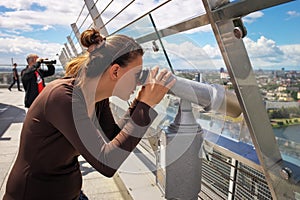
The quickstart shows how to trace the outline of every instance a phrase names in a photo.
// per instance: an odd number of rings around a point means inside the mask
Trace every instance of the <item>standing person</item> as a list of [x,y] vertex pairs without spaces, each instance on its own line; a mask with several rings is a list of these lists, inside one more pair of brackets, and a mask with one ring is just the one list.
[[17,84],[18,91],[24,91],[22,90],[21,90],[20,86],[19,75],[17,69],[17,63],[14,63],[13,66],[12,73],[13,71],[12,75],[13,73],[13,81],[9,87],[8,86],[8,90],[12,91],[11,90],[11,89],[16,82]]
[[22,70],[21,75],[22,83],[25,90],[25,97],[24,104],[25,102],[25,107],[28,108],[30,107],[32,103],[38,95],[44,88],[45,86],[44,77],[52,76],[55,72],[55,68],[53,64],[46,64],[46,65],[48,69],[46,70],[40,68],[41,64],[43,61],[43,59],[39,58],[38,55],[34,54],[29,54],[26,59],[28,64],[25,69]]
[[137,145],[157,115],[153,107],[160,102],[163,97],[174,84],[176,79],[166,82],[172,73],[165,70],[158,71],[158,67],[151,69],[145,85],[142,86],[126,114],[118,123],[115,122],[110,108],[109,97],[116,96],[123,100],[128,100],[138,84],[137,79],[142,70],[143,52],[142,47],[131,38],[124,35],[114,35],[103,39],[98,31],[94,29],[88,29],[81,34],[81,43],[89,49],[86,53],[70,61],[66,67],[66,74],[64,78],[58,79],[49,83],[33,103],[26,116],[22,130],[18,156],[10,173],[7,184],[4,200],[39,199],[48,200],[78,200],[81,195],[82,177],[77,156],[82,155],[99,173],[111,178],[120,166]]

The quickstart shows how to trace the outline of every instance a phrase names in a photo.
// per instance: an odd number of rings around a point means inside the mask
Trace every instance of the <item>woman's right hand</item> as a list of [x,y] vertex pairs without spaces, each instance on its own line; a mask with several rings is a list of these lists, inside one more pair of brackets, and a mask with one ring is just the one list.
[[152,107],[156,105],[161,101],[164,96],[175,83],[177,79],[173,78],[172,80],[169,80],[172,75],[172,73],[166,69],[163,69],[159,71],[159,67],[155,67],[150,70],[149,75],[146,82],[142,87],[137,96],[137,100],[141,101],[147,104]]

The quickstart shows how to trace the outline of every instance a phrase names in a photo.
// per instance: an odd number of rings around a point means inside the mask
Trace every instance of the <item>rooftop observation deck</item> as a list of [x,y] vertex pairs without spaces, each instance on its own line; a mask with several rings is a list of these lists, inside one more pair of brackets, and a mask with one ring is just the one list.
[[[138,159],[135,153],[132,153],[112,179],[103,176],[92,167],[81,156],[79,159],[83,180],[83,185],[82,189],[87,196],[92,200],[104,200],[143,199],[165,199],[162,193],[155,183],[155,175],[147,169],[147,163],[142,160]],[[0,88],[0,199],[2,199],[4,195],[8,176],[18,152],[21,130],[23,125],[23,121],[26,115],[26,110],[24,106],[24,100],[25,92],[19,92],[14,85],[11,92],[8,90],[4,84]],[[136,149],[137,154],[144,150]],[[133,169],[134,173],[127,170],[128,169]]]
[[[10,170],[13,165],[15,159],[17,155],[20,135],[23,123],[26,113],[23,101],[25,92],[19,92],[16,88],[12,88],[11,92],[6,88],[0,88],[0,189],[0,199],[2,199],[5,191],[6,183],[8,176]],[[120,200],[125,199],[122,195],[127,194],[126,190],[118,187],[118,184],[116,184],[116,178],[107,178],[103,176],[92,168],[81,156],[79,159],[82,171],[83,179],[83,191],[87,194],[89,198],[95,200],[106,199],[111,199]]]

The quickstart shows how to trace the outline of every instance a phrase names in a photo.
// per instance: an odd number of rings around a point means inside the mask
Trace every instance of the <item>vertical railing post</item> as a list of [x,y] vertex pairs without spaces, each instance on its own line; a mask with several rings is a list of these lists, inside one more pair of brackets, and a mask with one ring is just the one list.
[[76,49],[74,44],[70,36],[67,36],[68,41],[75,56],[79,56],[78,55],[77,49]]
[[159,187],[163,190],[166,199],[175,199],[196,200],[201,189],[201,172],[202,162],[199,156],[200,149],[203,141],[202,135],[203,131],[199,124],[196,121],[192,112],[192,107],[190,102],[186,100],[181,100],[180,104],[180,108],[174,121],[167,127],[163,130],[159,141],[159,145],[157,157],[157,174],[156,181]]
[[68,43],[64,43],[65,48],[69,58],[72,58],[72,55],[70,50],[67,44]]
[[65,48],[63,46],[62,50],[66,59],[66,60],[70,60],[70,58]]
[[229,185],[228,192],[229,190],[228,195],[228,196],[227,200],[231,200],[235,199],[235,190],[236,186],[237,170],[237,165],[238,161],[236,159],[232,158],[231,160],[230,173]]
[[92,0],[85,0],[85,3],[90,14],[94,23],[94,26],[99,29],[100,29],[100,33],[105,36],[108,36],[108,32],[105,27],[101,17],[96,6],[95,5],[94,1]]
[[80,41],[80,35],[81,35],[77,26],[76,23],[72,23],[71,26],[76,38],[77,38],[78,43],[79,43],[82,50],[83,53],[85,49],[83,46]]
[[59,58],[61,64],[64,69],[65,69],[65,66],[68,61],[68,59],[65,54],[64,51],[61,51],[61,55],[60,53]]

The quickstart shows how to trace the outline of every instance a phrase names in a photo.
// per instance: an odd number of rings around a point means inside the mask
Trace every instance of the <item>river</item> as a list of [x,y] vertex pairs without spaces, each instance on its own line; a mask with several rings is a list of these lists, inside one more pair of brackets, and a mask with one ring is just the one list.
[[290,126],[289,126],[281,128],[274,128],[273,130],[276,137],[278,137],[291,141],[293,141],[300,144],[300,125],[292,125]]

